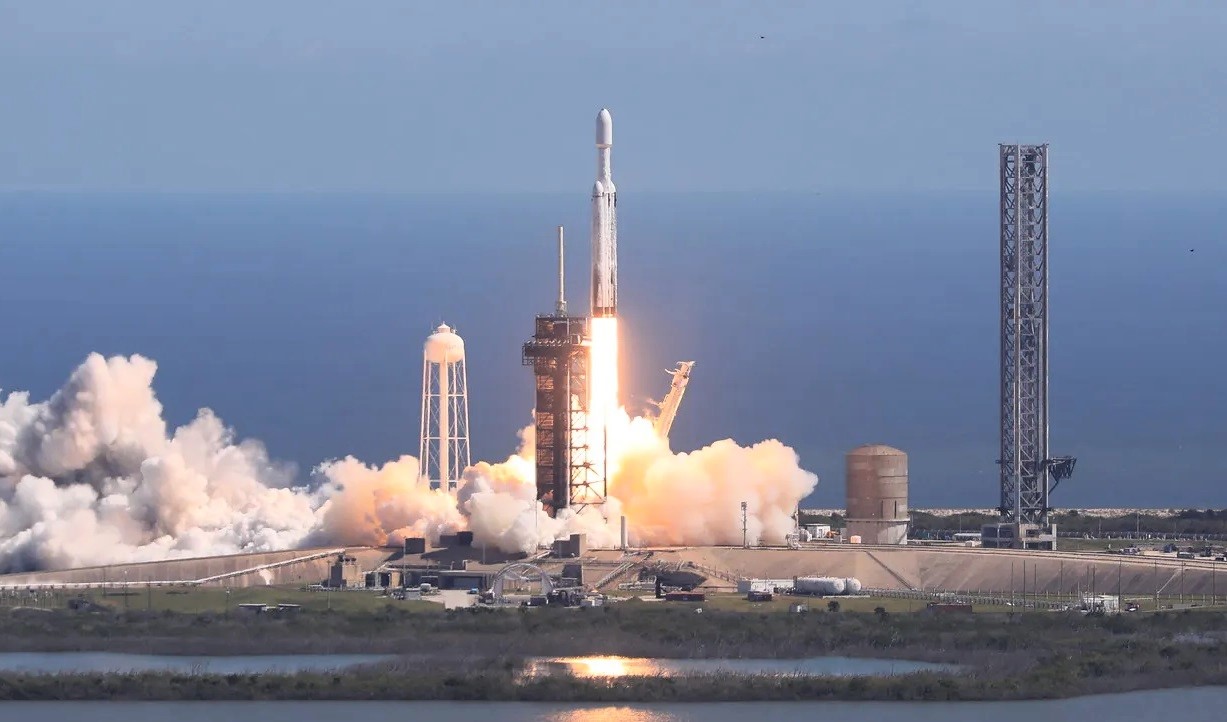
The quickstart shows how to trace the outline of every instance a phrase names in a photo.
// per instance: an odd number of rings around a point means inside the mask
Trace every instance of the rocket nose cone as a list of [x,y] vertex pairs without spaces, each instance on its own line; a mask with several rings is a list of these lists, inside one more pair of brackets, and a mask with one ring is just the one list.
[[596,120],[596,143],[598,147],[608,147],[612,145],[612,119],[608,109],[602,109],[599,113]]

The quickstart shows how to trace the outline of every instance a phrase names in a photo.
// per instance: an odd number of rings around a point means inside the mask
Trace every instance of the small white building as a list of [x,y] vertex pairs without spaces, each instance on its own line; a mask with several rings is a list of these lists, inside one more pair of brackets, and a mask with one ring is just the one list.
[[803,527],[810,535],[810,539],[824,539],[830,537],[831,527],[829,524],[808,524]]
[[1081,607],[1084,611],[1093,613],[1096,612],[1107,614],[1118,613],[1120,610],[1120,597],[1113,595],[1083,595]]

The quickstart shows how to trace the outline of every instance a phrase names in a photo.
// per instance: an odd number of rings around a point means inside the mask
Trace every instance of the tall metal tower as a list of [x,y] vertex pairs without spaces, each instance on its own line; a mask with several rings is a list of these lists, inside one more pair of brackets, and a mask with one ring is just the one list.
[[558,300],[554,314],[536,316],[534,337],[523,345],[522,364],[533,367],[536,388],[534,422],[537,499],[550,517],[567,508],[579,511],[587,506],[604,504],[606,496],[606,481],[593,464],[589,440],[589,388],[590,342],[587,316],[567,316],[565,299],[563,232],[558,227]]
[[464,344],[462,338],[446,325],[441,324],[425,341],[424,351],[420,440],[419,455],[421,477],[429,481],[430,488],[454,491],[463,472],[470,464],[468,421],[467,386]]
[[1056,482],[1071,475],[1075,461],[1072,457],[1050,458],[1048,447],[1049,422],[1048,367],[1048,145],[1000,145],[1001,361],[1001,392],[1000,509],[1002,521],[1013,527],[1009,542],[1000,545],[1018,547],[1055,545],[1055,536],[1049,528],[1050,493]]

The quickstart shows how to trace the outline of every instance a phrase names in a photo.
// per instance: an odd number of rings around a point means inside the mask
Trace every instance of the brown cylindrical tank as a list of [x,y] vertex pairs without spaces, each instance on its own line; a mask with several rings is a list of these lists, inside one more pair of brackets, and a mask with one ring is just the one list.
[[846,474],[848,535],[860,535],[866,544],[905,544],[908,519],[908,473],[906,452],[884,445],[875,444],[858,447],[846,454]]

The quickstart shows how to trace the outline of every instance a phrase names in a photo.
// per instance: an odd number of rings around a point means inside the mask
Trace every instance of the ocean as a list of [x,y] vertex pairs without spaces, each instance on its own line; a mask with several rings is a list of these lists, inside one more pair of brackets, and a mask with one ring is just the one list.
[[[142,354],[159,362],[156,388],[170,423],[182,424],[209,406],[243,437],[263,440],[274,458],[295,462],[303,479],[318,462],[351,454],[373,464],[417,451],[422,341],[435,325],[446,321],[466,339],[474,458],[501,460],[516,448],[518,430],[530,422],[533,382],[519,355],[536,313],[552,310],[555,293],[554,225],[564,224],[569,234],[568,295],[572,310],[587,308],[587,196],[580,194],[442,195],[0,194],[0,389],[49,396],[88,353]],[[691,450],[728,436],[744,444],[777,437],[797,450],[803,466],[822,478],[807,506],[843,506],[843,453],[861,443],[888,443],[910,454],[911,505],[992,507],[997,504],[998,284],[997,194],[987,193],[913,194],[619,194],[619,225],[624,399],[633,410],[665,394],[675,361],[698,362],[672,434],[674,450]],[[1051,451],[1080,457],[1076,474],[1053,494],[1057,507],[1223,507],[1227,465],[1227,393],[1220,379],[1227,345],[1227,206],[1219,196],[1061,195],[1051,197]]]

